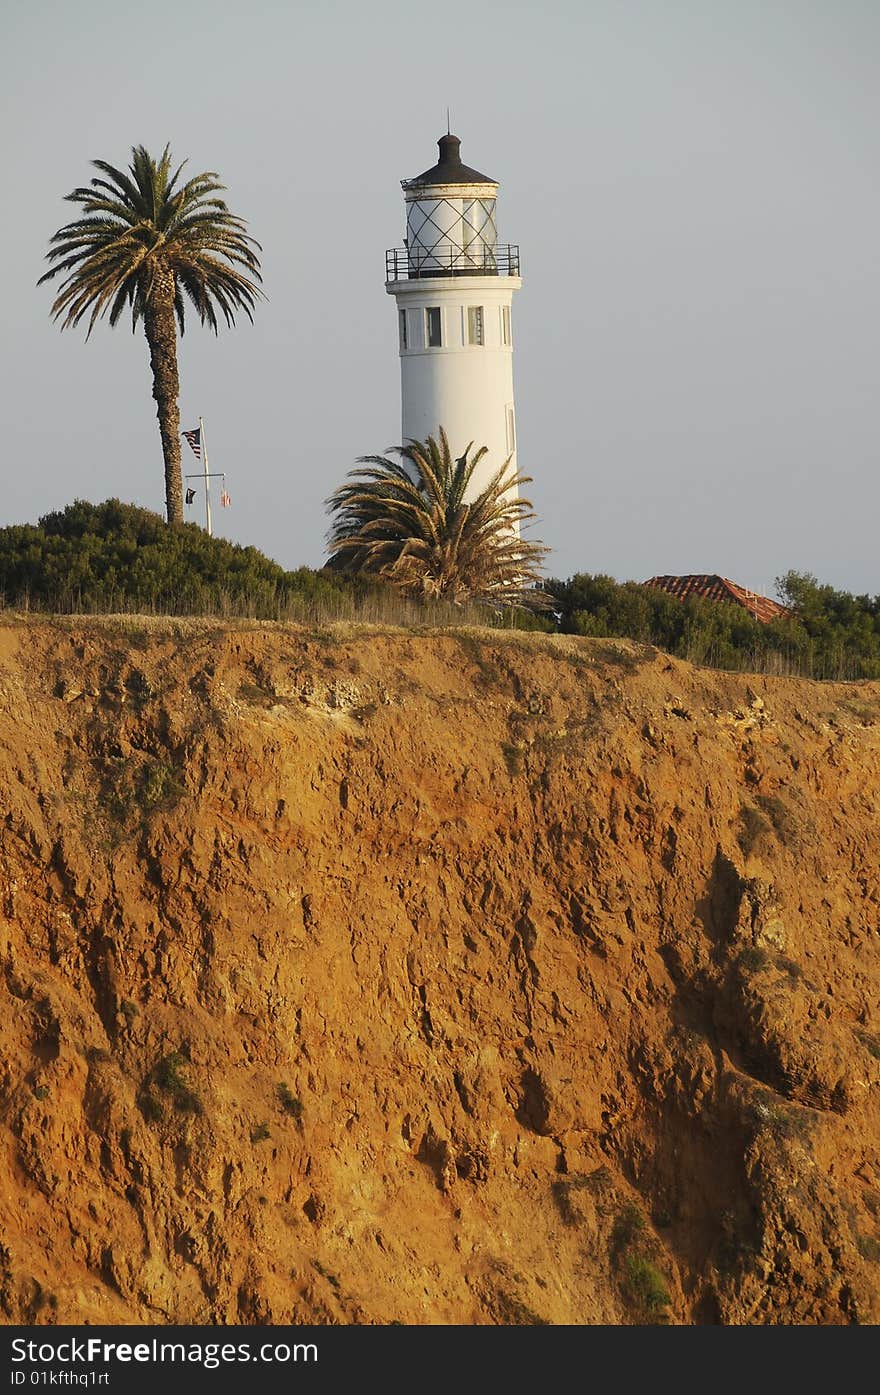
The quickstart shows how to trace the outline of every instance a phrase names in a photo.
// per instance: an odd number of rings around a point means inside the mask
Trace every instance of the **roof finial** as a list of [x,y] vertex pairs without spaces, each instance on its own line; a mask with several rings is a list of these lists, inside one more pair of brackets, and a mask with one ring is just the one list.
[[451,134],[450,115],[450,110],[447,105],[447,135]]

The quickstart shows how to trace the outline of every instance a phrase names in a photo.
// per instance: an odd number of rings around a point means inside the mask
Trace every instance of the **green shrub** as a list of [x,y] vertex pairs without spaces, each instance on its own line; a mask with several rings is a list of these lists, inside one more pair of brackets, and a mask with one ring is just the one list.
[[758,972],[767,967],[770,962],[770,956],[764,949],[756,946],[750,946],[743,949],[737,957],[736,963],[738,968],[745,974],[750,974]]
[[779,969],[783,971],[794,983],[803,978],[804,974],[802,966],[792,959],[782,955],[775,955],[775,963]]
[[856,1239],[857,1248],[862,1257],[872,1262],[880,1262],[880,1242],[873,1237],[859,1234]]
[[268,707],[274,704],[276,700],[274,696],[255,683],[240,683],[238,690],[238,696],[240,700],[256,706]]
[[631,1255],[626,1258],[624,1277],[624,1290],[627,1297],[640,1311],[656,1315],[671,1304],[671,1296],[661,1273],[648,1259],[640,1255]]
[[141,1112],[148,1122],[155,1123],[164,1118],[164,1111],[161,1101],[148,1085],[141,1094],[140,1099]]
[[611,1244],[612,1254],[618,1255],[628,1247],[645,1229],[646,1223],[644,1215],[635,1204],[629,1202],[624,1204],[616,1216],[611,1233]]
[[541,1317],[515,1294],[499,1287],[495,1291],[495,1300],[498,1313],[503,1322],[508,1325],[525,1326],[541,1326],[550,1325],[547,1319]]
[[880,1037],[860,1029],[856,1029],[855,1034],[857,1038],[865,1048],[875,1059],[880,1060]]
[[270,1138],[270,1131],[268,1123],[264,1122],[256,1126],[252,1131],[250,1137],[251,1144],[256,1144]]
[[276,1091],[280,1104],[285,1112],[298,1121],[302,1118],[303,1106],[301,1100],[292,1094],[286,1082],[281,1081],[276,1087]]
[[791,811],[777,795],[765,795],[757,794],[756,802],[768,817],[779,840],[784,845],[789,845],[795,842],[797,837],[797,826]]
[[340,1280],[333,1272],[328,1270],[318,1259],[312,1259],[313,1268],[337,1291],[341,1288]]
[[752,1112],[753,1118],[760,1131],[765,1131],[778,1140],[807,1142],[814,1131],[820,1116],[811,1108],[777,1099],[772,1095],[764,1093],[753,1104]]
[[521,773],[523,769],[524,752],[524,748],[521,744],[515,743],[502,743],[502,751],[509,774],[514,775]]
[[305,568],[290,573],[252,547],[243,547],[209,535],[193,522],[170,529],[159,514],[112,499],[98,505],[79,500],[60,511],[43,516],[37,525],[19,525],[0,529],[0,592],[7,605],[58,612],[142,611],[181,614],[251,615],[260,618],[280,618],[318,605],[337,615],[351,614],[353,598],[369,589]]
[[190,1064],[188,1050],[183,1047],[177,1051],[171,1052],[158,1063],[155,1074],[158,1087],[170,1096],[176,1108],[183,1113],[201,1114],[203,1110],[200,1098],[184,1078],[184,1073]]
[[136,799],[144,813],[149,813],[156,809],[173,807],[183,793],[183,786],[178,772],[170,762],[156,760],[144,767],[137,790]]
[[771,827],[767,820],[754,807],[744,804],[739,811],[740,828],[736,835],[739,846],[744,855],[748,856],[762,837],[770,833]]

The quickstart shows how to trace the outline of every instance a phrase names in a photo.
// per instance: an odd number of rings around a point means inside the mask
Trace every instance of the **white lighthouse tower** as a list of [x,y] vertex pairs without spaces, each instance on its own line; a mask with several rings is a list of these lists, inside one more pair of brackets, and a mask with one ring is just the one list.
[[386,255],[386,290],[396,298],[400,349],[403,441],[419,440],[445,429],[453,456],[461,455],[469,443],[489,448],[473,477],[469,494],[479,493],[508,457],[516,470],[516,432],[513,389],[511,308],[513,292],[521,287],[518,247],[496,242],[496,181],[461,163],[459,138],[449,133],[439,139],[439,163],[415,178],[402,181],[407,211],[406,247],[390,249]]

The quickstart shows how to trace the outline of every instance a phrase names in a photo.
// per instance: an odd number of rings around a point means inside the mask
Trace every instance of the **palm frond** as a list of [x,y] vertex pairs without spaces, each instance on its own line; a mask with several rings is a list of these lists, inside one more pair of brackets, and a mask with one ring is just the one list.
[[497,607],[520,605],[542,609],[547,598],[537,589],[546,548],[521,536],[520,525],[535,518],[530,502],[519,495],[519,487],[531,478],[517,473],[508,459],[477,489],[474,473],[486,454],[485,446],[474,451],[472,441],[458,458],[453,457],[445,431],[441,429],[436,437],[410,441],[383,456],[360,456],[356,467],[326,501],[333,520],[328,537],[329,567],[383,578],[408,595],[451,600],[458,605],[473,600]]
[[240,311],[252,320],[255,306],[264,296],[261,286],[260,244],[248,234],[246,221],[231,213],[219,194],[225,190],[214,171],[199,173],[180,184],[185,162],[172,169],[170,145],[156,159],[142,146],[135,146],[126,172],[99,158],[92,162],[99,174],[67,195],[67,200],[81,205],[83,216],[64,225],[52,236],[46,259],[50,264],[37,283],[65,277],[51,312],[64,328],[75,326],[88,313],[88,332],[104,315],[115,326],[126,303],[131,306],[134,324],[147,312],[156,286],[167,284],[159,271],[172,273],[174,309],[181,334],[185,326],[184,304],[189,299],[201,321],[217,332],[221,318],[230,327]]

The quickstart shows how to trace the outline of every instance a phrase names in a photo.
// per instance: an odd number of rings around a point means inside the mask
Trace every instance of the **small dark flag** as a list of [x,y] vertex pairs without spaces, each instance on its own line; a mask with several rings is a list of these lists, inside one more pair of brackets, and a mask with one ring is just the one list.
[[188,431],[184,431],[181,435],[186,439],[197,458],[201,457],[201,435],[200,428]]

